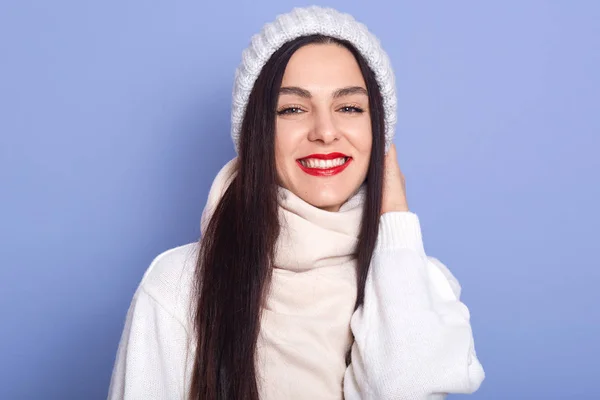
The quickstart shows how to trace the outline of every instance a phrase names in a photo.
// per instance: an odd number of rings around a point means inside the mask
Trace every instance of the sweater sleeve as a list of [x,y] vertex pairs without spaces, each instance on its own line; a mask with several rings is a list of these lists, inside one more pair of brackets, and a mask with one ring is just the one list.
[[122,334],[118,349],[109,389],[108,400],[167,399],[183,399],[186,392],[185,381],[188,350],[188,336],[182,323],[171,314],[146,291],[141,285],[134,296],[127,314],[124,330]]
[[421,400],[445,399],[447,393],[472,393],[478,389],[485,375],[475,352],[468,308],[459,300],[460,286],[446,267],[436,259],[425,255],[418,216],[411,212],[392,212],[382,215],[378,239],[366,283],[364,304],[356,310],[351,319],[351,328],[355,338],[351,351],[351,362],[346,371],[344,381],[345,400],[384,400],[388,399]]

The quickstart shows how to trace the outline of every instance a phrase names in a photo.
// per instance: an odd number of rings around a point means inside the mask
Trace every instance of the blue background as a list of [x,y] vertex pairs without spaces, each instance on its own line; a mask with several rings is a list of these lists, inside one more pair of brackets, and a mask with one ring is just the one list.
[[[213,176],[234,153],[229,134],[229,114],[234,71],[251,36],[278,14],[308,3],[284,0],[231,2],[107,0],[101,2],[58,0],[50,1],[4,1],[0,3],[0,353],[0,399],[105,399],[125,314],[135,288],[153,257],[171,247],[193,241],[198,238],[200,216]],[[470,308],[478,353],[488,377],[473,399],[598,399],[600,343],[599,245],[600,235],[600,2],[590,1],[405,2],[372,0],[365,2],[331,1],[323,3],[353,14],[379,36],[395,67],[399,100],[399,119],[396,140],[411,207],[421,218],[427,251],[447,264],[464,285],[464,300]]]

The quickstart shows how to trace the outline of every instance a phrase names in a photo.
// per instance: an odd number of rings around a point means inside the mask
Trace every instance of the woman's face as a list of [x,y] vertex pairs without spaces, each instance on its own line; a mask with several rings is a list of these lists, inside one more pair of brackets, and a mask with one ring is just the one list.
[[330,211],[338,211],[340,206],[356,191],[366,178],[372,146],[372,136],[368,97],[365,83],[357,61],[349,50],[337,44],[311,44],[301,48],[293,54],[285,70],[279,95],[276,118],[275,155],[279,184],[314,206]]

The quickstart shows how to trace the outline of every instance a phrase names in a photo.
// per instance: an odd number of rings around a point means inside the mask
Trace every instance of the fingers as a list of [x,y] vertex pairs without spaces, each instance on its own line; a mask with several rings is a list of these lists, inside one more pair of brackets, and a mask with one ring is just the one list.
[[384,179],[394,185],[399,180],[402,186],[403,188],[405,184],[405,178],[403,173],[400,167],[398,162],[396,148],[394,144],[392,144],[389,149],[386,155],[384,171]]
[[393,211],[408,211],[408,204],[406,198],[404,177],[398,163],[396,148],[392,143],[385,157],[385,164],[383,188],[382,209],[382,213]]
[[395,144],[392,143],[385,157],[385,167],[387,171],[385,172],[396,172],[396,170],[399,170],[399,167],[397,159],[397,154]]
[[392,143],[386,155],[386,160],[392,159],[396,159],[396,148],[394,143]]

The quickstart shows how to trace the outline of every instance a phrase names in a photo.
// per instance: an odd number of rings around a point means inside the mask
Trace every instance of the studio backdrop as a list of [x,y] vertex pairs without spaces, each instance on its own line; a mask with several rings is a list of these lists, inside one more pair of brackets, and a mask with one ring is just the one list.
[[[110,376],[127,309],[137,285],[153,258],[165,249],[198,240],[201,214],[214,174],[234,155],[229,122],[234,71],[250,38],[264,23],[306,1],[89,1],[0,1],[0,399],[106,399]],[[399,103],[396,145],[411,208],[420,216],[427,253],[444,261],[463,285],[463,300],[469,306],[478,355],[488,376],[472,399],[599,399],[600,355],[600,211],[600,3],[595,1],[468,1],[438,2],[370,0],[321,2],[357,17],[380,38],[394,65]]]

